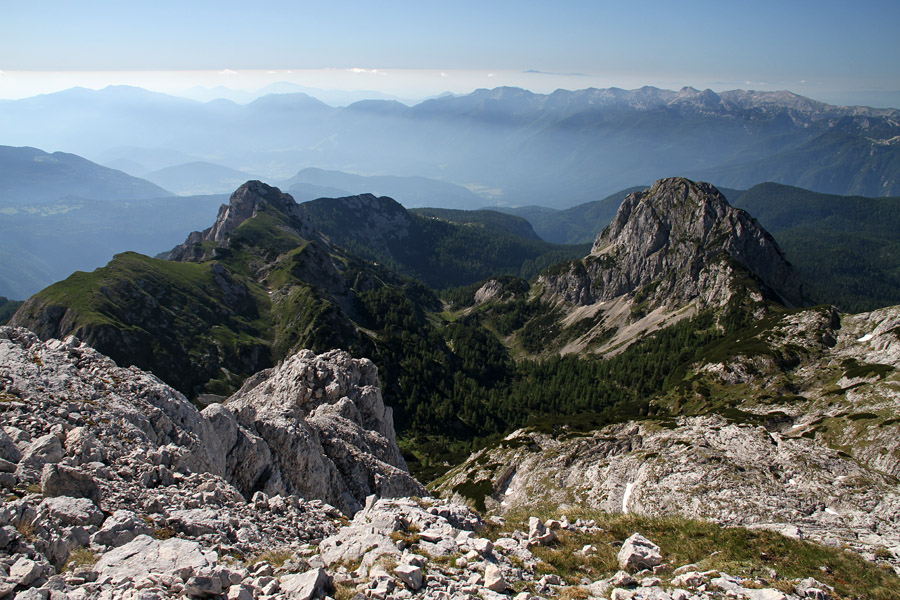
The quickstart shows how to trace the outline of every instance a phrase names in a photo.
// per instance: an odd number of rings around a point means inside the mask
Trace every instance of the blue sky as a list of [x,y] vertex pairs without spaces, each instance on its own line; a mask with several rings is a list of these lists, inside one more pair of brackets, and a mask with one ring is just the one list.
[[[182,71],[230,72],[345,69],[418,72],[458,71],[520,73],[527,70],[580,75],[561,80],[569,87],[616,85],[635,88],[643,82],[714,88],[788,89],[813,96],[900,91],[900,4],[897,0],[744,2],[722,1],[560,1],[356,2],[337,0],[325,2],[166,0],[130,0],[11,2],[0,1],[4,17],[0,39],[0,72],[11,73]],[[391,87],[383,79],[369,85]],[[248,85],[232,76],[232,85]],[[524,82],[540,80],[533,72]]]

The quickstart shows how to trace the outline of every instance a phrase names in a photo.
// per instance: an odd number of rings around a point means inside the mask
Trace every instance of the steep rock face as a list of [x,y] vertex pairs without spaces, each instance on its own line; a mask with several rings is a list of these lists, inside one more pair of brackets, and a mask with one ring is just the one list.
[[733,279],[736,275],[728,273],[732,262],[743,267],[777,299],[788,305],[800,305],[804,301],[799,282],[774,239],[745,212],[730,206],[722,195],[710,184],[693,182],[682,178],[661,179],[646,191],[628,194],[613,221],[596,239],[591,254],[583,262],[571,264],[568,269],[542,277],[546,295],[580,305],[610,300],[648,287],[646,297],[673,307],[699,299],[704,305],[721,306],[731,298],[729,287],[722,276]]
[[301,351],[275,368],[260,373],[248,380],[241,389],[226,402],[225,407],[234,413],[239,424],[258,433],[272,451],[272,462],[253,466],[239,465],[235,475],[242,484],[273,493],[292,494],[321,498],[351,514],[360,509],[365,498],[372,493],[384,496],[422,495],[425,490],[406,472],[406,465],[396,444],[391,410],[383,404],[375,365],[367,359],[353,359],[346,352],[334,351],[318,356],[309,351]]
[[[201,412],[178,392],[136,367],[120,368],[113,361],[74,338],[42,342],[35,334],[20,328],[1,327],[0,332],[0,396],[5,404],[3,454],[15,475],[0,481],[7,488],[36,483],[47,465],[82,469],[99,477],[103,507],[116,504],[128,481],[144,490],[127,492],[148,498],[156,487],[171,485],[192,474],[215,481],[232,496],[249,498],[257,491],[327,501],[351,514],[360,508],[366,496],[426,495],[424,488],[409,475],[395,440],[391,410],[382,403],[376,367],[368,360],[356,360],[340,351],[319,355],[303,350],[275,369],[258,374],[225,404],[213,404]],[[122,470],[122,477],[113,477],[111,470]]]
[[281,213],[292,218],[291,227],[297,235],[308,240],[318,236],[308,217],[300,210],[299,206],[289,194],[282,193],[279,189],[253,179],[242,185],[231,195],[228,205],[222,205],[219,210],[216,221],[211,227],[201,232],[192,232],[184,243],[173,249],[168,255],[169,260],[184,261],[199,261],[206,253],[198,245],[204,242],[213,242],[219,245],[226,243],[229,235],[242,224],[257,215],[262,207],[270,206]]

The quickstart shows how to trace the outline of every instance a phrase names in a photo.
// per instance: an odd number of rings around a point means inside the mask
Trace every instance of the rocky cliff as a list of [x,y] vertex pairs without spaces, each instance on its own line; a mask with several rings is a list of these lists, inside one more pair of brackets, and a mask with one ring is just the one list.
[[543,272],[536,281],[542,300],[559,306],[565,313],[564,327],[589,318],[580,329],[586,332],[560,349],[564,353],[584,350],[599,338],[603,340],[594,350],[602,352],[621,348],[643,334],[706,309],[722,312],[735,310],[761,317],[770,301],[789,308],[805,304],[800,281],[775,241],[747,212],[732,207],[713,185],[680,178],[661,179],[645,190],[627,195],[611,224],[597,236],[590,255],[581,260],[562,263]]
[[625,198],[612,222],[595,240],[590,256],[583,261],[583,269],[542,278],[549,292],[569,302],[582,305],[611,300],[652,286],[644,298],[676,307],[699,299],[703,305],[719,306],[730,300],[730,293],[718,279],[722,260],[727,259],[745,268],[768,292],[788,306],[801,305],[803,299],[799,281],[774,239],[746,212],[732,207],[713,185],[680,178],[658,180],[647,190],[630,194]]
[[288,222],[281,225],[297,236],[308,240],[317,238],[318,234],[308,217],[290,195],[259,181],[253,180],[241,185],[230,197],[229,204],[220,206],[214,225],[202,232],[192,232],[184,242],[168,253],[167,258],[180,262],[189,261],[198,261],[210,258],[214,255],[213,248],[228,245],[229,237],[238,227],[259,214],[263,210],[270,209],[287,218]]

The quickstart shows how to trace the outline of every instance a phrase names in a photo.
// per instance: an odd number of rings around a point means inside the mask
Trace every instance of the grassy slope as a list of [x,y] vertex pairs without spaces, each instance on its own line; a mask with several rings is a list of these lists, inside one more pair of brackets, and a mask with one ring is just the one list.
[[[618,571],[615,547],[636,531],[660,546],[665,563],[671,567],[695,564],[697,571],[720,570],[734,576],[745,578],[758,585],[793,593],[793,581],[812,577],[834,588],[840,598],[894,599],[900,580],[891,569],[868,562],[855,553],[806,541],[790,539],[774,532],[741,528],[722,528],[713,523],[674,517],[656,517],[628,514],[610,514],[583,508],[577,508],[564,513],[570,521],[593,519],[603,531],[594,535],[562,531],[556,543],[546,547],[532,549],[541,562],[539,572],[556,574],[577,585],[586,574],[592,580],[609,577]],[[491,532],[492,537],[502,537],[515,529],[526,530],[529,516],[558,519],[563,515],[557,507],[536,507],[525,513],[507,513],[505,524]],[[585,555],[579,552],[588,543],[596,548],[596,554]],[[671,570],[659,576],[665,582],[672,579]]]

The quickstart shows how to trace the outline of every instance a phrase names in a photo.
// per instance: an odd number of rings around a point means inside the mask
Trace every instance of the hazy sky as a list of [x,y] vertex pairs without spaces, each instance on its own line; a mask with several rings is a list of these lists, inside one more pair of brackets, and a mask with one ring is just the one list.
[[[107,83],[131,83],[169,92],[198,85],[253,89],[284,79],[316,87],[372,89],[404,97],[421,97],[446,90],[464,92],[501,83],[547,92],[557,87],[638,87],[646,83],[668,87],[786,89],[832,102],[867,94],[888,99],[900,93],[900,0],[669,1],[455,1],[330,1],[134,0],[47,0],[31,2],[0,0],[3,18],[0,41],[0,97],[18,97],[79,84],[97,88]],[[168,71],[194,72],[167,78]]]

